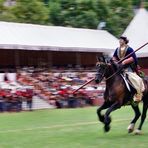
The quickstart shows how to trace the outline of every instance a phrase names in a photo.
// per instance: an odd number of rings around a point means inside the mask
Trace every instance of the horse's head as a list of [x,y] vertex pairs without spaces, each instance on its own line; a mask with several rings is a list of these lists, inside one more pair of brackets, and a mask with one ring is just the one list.
[[98,62],[96,64],[97,73],[96,74],[95,81],[96,83],[100,83],[103,79],[105,76],[107,70],[108,64],[107,60],[102,56],[103,57],[99,57],[98,60]]

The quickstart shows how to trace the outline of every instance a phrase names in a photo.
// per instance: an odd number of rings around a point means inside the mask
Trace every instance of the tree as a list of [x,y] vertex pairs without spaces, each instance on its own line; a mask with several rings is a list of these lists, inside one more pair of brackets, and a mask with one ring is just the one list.
[[134,8],[139,8],[143,2],[144,9],[145,8],[147,8],[148,10],[148,0],[132,0],[132,5],[133,3]]
[[16,22],[30,23],[37,24],[47,24],[49,19],[49,17],[48,12],[49,14],[47,7],[45,7],[44,3],[39,0],[22,0],[24,1],[20,0],[16,0],[16,5],[13,5],[15,6],[9,8],[9,12],[11,13],[11,17],[10,15],[9,19],[12,20]]
[[106,29],[113,34],[118,37],[121,35],[131,20],[133,18],[134,14],[132,3],[132,0],[128,0],[124,1],[120,0],[110,0],[110,3],[109,1],[108,5],[110,9],[109,14],[110,17],[107,18],[106,21],[107,22]]
[[0,14],[1,16],[4,10],[5,10],[4,5],[4,0],[0,0]]
[[[106,7],[104,1],[102,0],[74,0],[61,0],[63,1],[58,0],[52,1],[54,0],[50,0],[49,4],[50,16],[50,20],[52,24],[56,25],[69,26],[83,28],[89,28],[96,29],[100,20],[104,19],[106,14],[106,13],[103,12],[106,11]],[[101,7],[96,7],[99,6]]]
[[4,0],[0,0],[0,20],[4,20],[7,9],[6,8],[4,5],[5,0],[4,2]]
[[75,1],[75,2],[71,0],[70,2],[69,0],[69,4],[68,2],[65,8],[64,5],[65,7],[64,3],[62,3],[62,7],[64,10],[67,9],[67,11],[63,11],[63,15],[65,16],[64,24],[67,26],[77,27],[82,28],[91,28],[96,29],[96,27],[98,23],[97,13],[94,10],[94,6],[92,1],[91,0]]
[[105,22],[107,26],[104,26],[104,29],[108,30],[108,31],[116,36],[118,36],[122,34],[124,30],[125,29],[132,18],[134,14],[133,7],[133,0],[128,0],[124,1],[120,0],[77,0],[58,0],[52,1],[54,0],[49,0],[50,20],[53,25],[68,26],[83,28],[87,28],[96,29],[99,23],[101,22]]
[[61,13],[62,11],[61,4],[58,2],[54,1],[50,1],[48,6],[49,6],[48,10],[49,8],[49,13],[50,23],[57,26],[60,25],[64,25],[63,22],[64,22],[63,19],[64,19]]

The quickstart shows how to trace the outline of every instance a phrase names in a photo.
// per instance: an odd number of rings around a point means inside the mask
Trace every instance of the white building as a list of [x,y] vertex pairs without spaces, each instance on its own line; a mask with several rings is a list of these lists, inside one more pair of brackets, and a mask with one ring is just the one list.
[[[104,30],[98,30],[86,29],[74,28],[55,26],[50,26],[38,25],[18,23],[4,22],[0,22],[0,32],[1,36],[0,45],[0,50],[2,54],[0,55],[0,63],[4,64],[9,61],[9,63],[13,63],[13,65],[27,65],[31,63],[31,65],[37,64],[40,61],[45,63],[48,59],[48,64],[50,63],[55,64],[53,63],[59,64],[63,63],[63,65],[68,63],[71,64],[89,63],[88,61],[95,64],[96,58],[97,53],[103,53],[108,54],[114,51],[118,44],[118,40],[114,36],[108,32]],[[11,57],[11,62],[9,59],[5,60],[8,56],[8,52],[10,55],[12,53]],[[76,59],[73,62],[72,59]],[[59,61],[54,61],[57,59]],[[15,49],[15,53],[13,53],[14,51]]]

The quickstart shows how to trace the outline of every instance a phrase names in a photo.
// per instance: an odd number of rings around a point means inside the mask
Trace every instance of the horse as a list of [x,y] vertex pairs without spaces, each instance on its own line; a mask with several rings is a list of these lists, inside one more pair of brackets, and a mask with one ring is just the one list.
[[[96,67],[96,74],[95,79],[96,83],[100,83],[103,79],[105,79],[106,87],[104,93],[104,102],[97,110],[97,114],[100,121],[100,122],[104,123],[104,131],[106,132],[110,131],[111,125],[110,127],[111,119],[110,114],[114,111],[126,105],[130,105],[134,111],[135,115],[131,122],[130,123],[127,129],[128,129],[128,133],[132,133],[133,132],[136,134],[141,134],[142,132],[142,127],[146,117],[148,106],[148,79],[143,79],[145,87],[145,92],[144,90],[142,99],[143,103],[143,108],[142,115],[139,108],[139,104],[137,104],[133,103],[133,97],[136,92],[136,90],[130,85],[129,84],[130,90],[128,89],[124,79],[123,78],[122,71],[118,71],[115,66],[112,62],[108,62],[105,57],[100,57],[98,60]],[[140,116],[141,116],[141,121],[138,128],[134,130],[135,125]],[[100,113],[103,110],[106,109],[107,109],[104,115]]]

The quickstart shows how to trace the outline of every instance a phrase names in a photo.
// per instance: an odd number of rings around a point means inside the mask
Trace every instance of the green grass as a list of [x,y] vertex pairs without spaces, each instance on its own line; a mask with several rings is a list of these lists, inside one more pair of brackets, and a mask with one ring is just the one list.
[[135,148],[133,147],[140,148],[146,148],[148,144],[148,126],[147,119],[143,127],[143,135],[137,136],[133,134],[128,134],[126,129],[130,122],[130,120],[133,116],[133,113],[131,107],[123,107],[119,110],[115,111],[112,115],[111,131],[108,133],[104,133],[103,127],[102,123],[98,122],[96,112],[96,107],[87,107],[89,108],[69,109],[62,109],[40,110],[31,112],[11,113],[0,113],[0,148],[77,148],[75,147],[82,148]]

